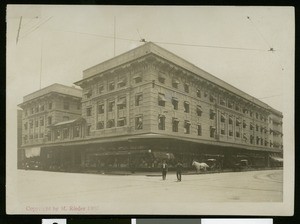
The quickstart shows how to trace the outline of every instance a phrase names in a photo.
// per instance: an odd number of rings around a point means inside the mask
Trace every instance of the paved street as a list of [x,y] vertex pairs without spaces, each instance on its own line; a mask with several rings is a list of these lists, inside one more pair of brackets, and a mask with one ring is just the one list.
[[143,205],[147,213],[150,211],[156,211],[157,207],[153,208],[152,206],[171,206],[179,202],[186,206],[194,203],[237,202],[281,202],[283,197],[283,174],[282,170],[274,170],[220,173],[196,175],[183,175],[182,182],[177,182],[175,173],[168,173],[167,180],[163,181],[160,176],[130,175],[131,176],[117,175],[85,174],[63,173],[40,171],[32,171],[18,170],[17,190],[16,194],[19,202],[16,209],[31,213],[99,213],[107,213],[112,210],[117,211],[116,206],[122,206],[123,211],[131,209],[131,213],[144,212],[138,205]]

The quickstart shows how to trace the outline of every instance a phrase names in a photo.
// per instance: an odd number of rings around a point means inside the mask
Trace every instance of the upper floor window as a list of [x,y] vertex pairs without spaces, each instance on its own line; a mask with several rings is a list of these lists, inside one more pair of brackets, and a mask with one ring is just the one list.
[[97,127],[96,125],[97,129],[104,129],[104,121],[100,121],[98,122],[97,123]]
[[135,84],[142,82],[142,75],[140,74],[133,77],[133,78],[135,82]]
[[122,97],[120,98],[119,99],[119,100],[117,104],[118,104],[118,109],[121,110],[126,108],[126,97]]
[[49,116],[48,119],[48,125],[51,125],[52,123],[52,116]]
[[173,108],[174,110],[178,110],[178,99],[176,97],[172,97],[172,102]]
[[173,118],[172,121],[172,131],[174,132],[178,132],[178,128],[179,120],[177,118]]
[[113,119],[111,119],[107,121],[107,128],[110,128],[115,127],[115,120]]
[[79,101],[77,104],[77,110],[80,110],[81,108],[81,103]]
[[28,125],[27,121],[24,125],[24,129],[27,130],[28,126]]
[[103,85],[99,85],[98,88],[98,94],[99,94],[103,93],[104,89],[104,86]]
[[39,121],[37,120],[35,120],[35,127],[38,127],[39,125]]
[[25,113],[25,117],[29,116],[28,115],[28,112],[26,108]]
[[111,91],[115,89],[115,83],[116,82],[112,81],[108,83],[108,90]]
[[48,109],[51,110],[52,108],[52,102],[49,102],[48,105]]
[[246,122],[247,121],[243,120],[243,128],[246,128],[247,126]]
[[86,107],[86,114],[87,116],[91,116],[92,114],[92,107],[88,107],[87,109]]
[[34,114],[34,108],[31,108],[31,114]]
[[210,118],[211,120],[215,119],[215,116],[216,112],[214,110],[210,109]]
[[137,94],[135,96],[135,106],[140,106],[143,99],[143,94],[141,93]]
[[135,117],[135,128],[136,130],[140,130],[143,129],[143,119],[142,115],[139,115]]
[[197,134],[198,136],[202,136],[202,128],[201,124],[198,124],[197,127]]
[[159,115],[158,118],[158,129],[161,130],[165,130],[165,116],[163,115]]
[[98,104],[98,114],[103,114],[104,112],[104,104],[102,103],[100,104]]
[[163,75],[159,75],[158,77],[158,81],[163,84],[165,83],[165,77]]
[[44,118],[42,116],[40,119],[40,126],[44,126]]
[[254,126],[251,122],[250,124],[250,130],[253,130],[254,128]]
[[118,126],[121,127],[126,125],[126,119],[127,118],[123,117],[119,119],[118,122]]
[[185,101],[184,104],[184,111],[185,113],[189,113],[190,109],[190,107],[189,109],[190,105],[189,102]]
[[179,83],[180,83],[177,79],[173,79],[172,82],[172,87],[178,89]]
[[226,119],[225,114],[221,113],[221,122],[224,123]]
[[199,89],[198,88],[196,93],[197,97],[201,98],[201,90]]
[[115,103],[115,101],[111,101],[109,102],[108,103],[108,112],[110,112],[114,111]]
[[189,93],[189,85],[190,84],[186,83],[184,85],[184,91],[187,93]]
[[70,108],[70,103],[68,101],[64,101],[63,103],[63,107],[65,110],[69,110]]
[[214,126],[210,126],[210,137],[213,138],[215,137],[215,132],[216,128]]
[[197,105],[197,109],[196,110],[197,116],[202,116],[202,111],[203,113],[202,107],[199,105]]
[[215,102],[215,97],[211,94],[209,98],[210,102]]
[[256,119],[260,118],[259,117],[259,114],[257,113],[255,113]]
[[224,105],[226,105],[226,101],[224,100],[225,99],[221,97],[220,100],[220,105],[226,106]]
[[35,112],[38,113],[39,111],[39,106],[35,107]]
[[86,135],[89,136],[90,136],[91,129],[91,125],[89,123],[86,127]]
[[191,122],[186,120],[184,123],[184,134],[190,134],[190,130]]
[[158,96],[158,105],[161,106],[165,106],[166,98],[165,100],[165,95],[161,93],[159,93]]
[[232,125],[233,123],[233,121],[232,116],[229,116],[228,123]]
[[228,103],[228,108],[233,108],[233,104],[230,100]]
[[75,126],[73,130],[73,136],[75,137],[79,137],[80,135],[80,127],[79,126]]
[[240,126],[241,121],[240,120],[239,118],[236,118],[236,126]]
[[67,139],[69,136],[69,129],[68,128],[64,128],[63,131],[62,135],[63,139]]
[[240,111],[240,109],[239,105],[236,104],[235,106],[235,110]]
[[83,94],[85,97],[86,98],[90,98],[92,95],[92,89],[86,89],[83,93]]
[[44,105],[41,105],[40,110],[43,111],[44,111]]
[[118,81],[117,85],[118,83],[118,88],[121,88],[126,86],[127,82],[126,78],[122,78]]

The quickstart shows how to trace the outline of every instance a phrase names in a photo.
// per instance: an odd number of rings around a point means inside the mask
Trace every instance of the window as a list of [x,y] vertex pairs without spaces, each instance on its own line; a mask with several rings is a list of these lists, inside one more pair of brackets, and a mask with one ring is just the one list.
[[189,93],[189,84],[185,83],[184,86],[184,91],[187,93]]
[[114,111],[115,103],[115,101],[111,101],[109,102],[108,103],[108,112],[110,112]]
[[98,104],[98,114],[103,114],[104,112],[104,104],[102,103],[100,104]]
[[212,95],[211,94],[209,98],[210,102],[214,102],[215,101],[215,97]]
[[235,110],[239,111],[240,109],[239,105],[236,105],[235,108]]
[[238,130],[236,133],[236,137],[239,138],[240,138],[240,132]]
[[165,83],[165,77],[161,75],[158,76],[158,81],[163,84]]
[[263,139],[261,137],[260,141],[261,139],[261,145],[263,145]]
[[245,133],[243,135],[243,140],[247,142],[248,139]]
[[251,122],[250,125],[250,130],[253,130],[254,126]]
[[40,119],[40,126],[44,126],[44,118],[42,116]]
[[121,117],[118,121],[118,126],[121,127],[126,125],[126,119],[124,116],[122,119]]
[[264,144],[265,142],[265,144],[263,145],[268,146],[268,142],[265,138]]
[[32,128],[33,128],[33,120],[30,120],[29,123],[29,127]]
[[214,110],[210,109],[210,118],[211,120],[215,119],[215,114],[216,114]]
[[255,113],[256,119],[260,118],[259,117],[258,113]]
[[28,112],[26,108],[25,113],[25,117],[29,116],[28,115]]
[[70,129],[66,128],[64,129],[63,130],[63,139],[67,139],[69,136],[69,130]]
[[173,109],[176,110],[178,110],[178,99],[174,97],[173,96],[172,101]]
[[254,144],[254,136],[252,135],[250,135],[250,144]]
[[144,94],[140,93],[136,95],[135,98],[135,106],[140,106],[143,99],[143,95]]
[[98,94],[99,94],[103,93],[104,89],[104,86],[103,85],[99,85],[98,88]]
[[100,121],[98,122],[97,123],[97,129],[104,129],[104,121]]
[[39,111],[39,106],[35,107],[35,112],[38,113]]
[[210,137],[213,138],[215,137],[215,132],[216,128],[212,126],[210,126]]
[[91,125],[89,125],[91,124],[87,125],[86,130],[86,135],[89,136],[90,136],[91,132]]
[[108,90],[111,91],[115,89],[115,85],[114,81],[112,81],[108,83]]
[[202,128],[201,124],[198,124],[197,127],[197,134],[198,136],[202,136]]
[[127,82],[126,78],[121,78],[119,82],[116,84],[118,84],[118,88],[121,88],[126,86]]
[[44,111],[44,105],[43,105],[40,107],[41,111]]
[[136,130],[140,130],[143,129],[143,119],[142,115],[138,115],[140,116],[136,116],[135,119],[135,128]]
[[107,128],[110,128],[115,127],[115,120],[113,119],[111,119],[107,121]]
[[220,98],[220,105],[226,106],[224,105],[226,105],[226,101],[222,98]]
[[79,101],[77,104],[77,110],[80,110],[81,108],[81,103]]
[[159,115],[158,118],[158,129],[161,130],[165,130],[165,116],[163,115]]
[[119,99],[119,100],[117,104],[118,105],[118,109],[121,110],[126,108],[126,97],[122,97],[120,98]]
[[161,93],[159,93],[158,98],[158,104],[159,106],[163,106],[164,108],[166,100],[165,98],[165,95]]
[[135,82],[135,84],[137,84],[141,82],[142,82],[142,75],[140,74],[133,77],[133,78]]
[[197,105],[197,109],[196,110],[197,116],[202,116],[202,111],[203,113],[202,108],[200,105]]
[[260,130],[261,132],[262,134],[264,129],[262,126],[261,126]]
[[75,126],[73,130],[73,136],[75,137],[79,137],[80,135],[80,127],[79,126]]
[[86,108],[86,116],[91,116],[92,114],[92,108],[90,107],[88,108]]
[[260,126],[256,125],[256,131],[259,131],[259,127]]
[[257,135],[256,140],[256,144],[259,145],[259,141],[260,139]]
[[173,79],[172,82],[172,87],[178,89],[179,83],[179,81],[177,79]]
[[33,134],[30,134],[29,139],[33,139]]
[[24,129],[27,130],[28,126],[28,125],[27,121],[24,125]]
[[253,113],[254,112],[250,111],[250,116],[253,117]]
[[230,100],[228,103],[228,108],[233,108],[233,104]]
[[247,121],[243,120],[243,128],[246,128],[247,126],[246,122]]
[[48,105],[48,109],[51,110],[52,108],[52,102],[49,102]]
[[225,135],[225,130],[223,126],[221,129],[221,134],[224,135]]
[[174,132],[178,132],[178,128],[179,120],[177,118],[173,118],[172,121],[172,131]]
[[64,101],[63,103],[63,107],[65,110],[69,110],[70,108],[70,103],[68,101]]
[[244,108],[243,109],[243,113],[247,113],[248,111],[248,109]]
[[201,90],[199,89],[198,88],[196,94],[198,98],[201,98]]
[[31,114],[34,114],[34,108],[31,108]]
[[35,133],[34,136],[34,138],[38,138],[38,133]]
[[187,119],[184,123],[184,134],[190,134],[190,128],[191,124],[189,120],[188,122]]
[[86,98],[90,98],[92,95],[92,90],[90,89],[86,89],[83,93],[83,94],[85,97]]
[[50,115],[48,118],[48,125],[52,124],[52,117]]
[[224,123],[226,119],[225,116],[225,114],[221,113],[221,122]]
[[35,127],[38,127],[39,123],[38,120],[35,120]]
[[231,130],[229,130],[229,136],[233,136],[233,131]]
[[229,124],[231,124],[232,126],[233,122],[232,116],[229,116]]
[[63,116],[63,121],[68,121],[69,120],[69,116]]
[[185,101],[184,104],[184,111],[185,113],[189,113],[190,109],[189,108],[190,104],[189,106],[189,102]]
[[240,120],[239,118],[236,118],[236,126],[240,126],[241,121]]
[[61,137],[61,135],[60,130],[56,130],[54,134],[55,140],[58,139],[62,138]]

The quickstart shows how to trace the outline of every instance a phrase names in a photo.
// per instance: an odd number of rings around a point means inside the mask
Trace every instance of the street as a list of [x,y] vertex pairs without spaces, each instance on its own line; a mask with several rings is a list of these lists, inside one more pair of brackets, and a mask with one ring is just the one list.
[[[67,173],[25,170],[18,170],[17,191],[18,204],[16,205],[16,209],[25,213],[31,213],[35,214],[44,213],[113,213],[121,209],[115,206],[122,206],[123,211],[130,210],[133,214],[156,211],[157,207],[153,208],[154,205],[165,206],[172,206],[178,204],[187,205],[192,205],[196,203],[239,202],[282,202],[283,198],[283,174],[282,170],[271,170],[240,172],[220,173],[196,175],[182,175],[182,182],[177,182],[175,173],[168,173],[167,178],[164,182],[160,176],[131,175],[127,176],[123,175],[111,175]],[[136,206],[142,204],[143,208]]]

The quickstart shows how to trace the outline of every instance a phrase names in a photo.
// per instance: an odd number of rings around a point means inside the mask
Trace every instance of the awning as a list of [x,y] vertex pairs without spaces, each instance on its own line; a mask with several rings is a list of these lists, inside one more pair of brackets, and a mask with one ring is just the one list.
[[117,105],[125,105],[126,103],[126,98],[122,98],[118,100],[120,101],[117,102]]
[[187,124],[191,125],[191,122],[189,121],[185,121],[185,124]]
[[103,152],[95,153],[87,154],[90,156],[112,156],[125,155],[140,154],[149,153],[148,150],[139,150],[137,151],[113,151]]
[[173,153],[161,152],[153,152],[153,156],[156,158],[163,159],[174,159],[175,157]]
[[221,114],[221,118],[224,119],[226,119],[225,114]]
[[140,74],[135,76],[134,75],[133,79],[141,78],[143,76]]
[[163,94],[159,94],[158,96],[158,100],[161,101],[167,101],[164,95]]
[[173,79],[173,81],[172,82],[177,84],[181,83],[176,79]]
[[242,123],[241,122],[237,117],[236,122],[238,124]]
[[188,101],[184,101],[185,104],[190,104]]
[[177,118],[173,118],[174,123],[175,122],[179,122],[179,119]]
[[35,147],[31,148],[26,148],[25,151],[25,157],[28,158],[39,156],[40,156],[40,154],[41,148],[39,147]]
[[214,110],[210,109],[210,113],[212,114],[216,114],[216,112]]
[[213,126],[209,127],[213,130],[215,130],[217,128]]
[[277,157],[269,157],[273,160],[279,162],[283,162],[283,158]]
[[198,111],[202,112],[202,107],[198,105],[197,108]]
[[176,97],[172,97],[172,100],[177,101],[178,101],[178,98]]

